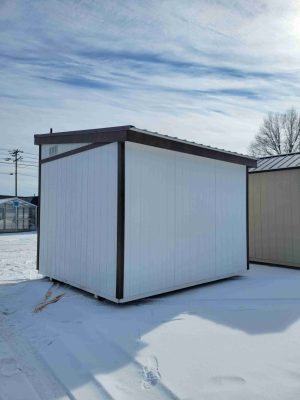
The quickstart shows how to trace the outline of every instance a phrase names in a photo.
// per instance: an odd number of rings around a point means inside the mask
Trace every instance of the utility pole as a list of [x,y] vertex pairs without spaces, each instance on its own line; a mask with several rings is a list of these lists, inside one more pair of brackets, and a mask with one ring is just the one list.
[[10,151],[9,150],[10,157],[6,158],[6,161],[12,161],[15,165],[15,197],[19,196],[18,195],[18,183],[17,179],[18,167],[18,161],[21,161],[23,158],[20,154],[24,152],[19,149],[15,149]]
[[[6,158],[6,161],[12,161],[15,165],[15,197],[19,196],[18,195],[18,183],[17,179],[18,169],[18,161],[21,161],[23,158],[20,154],[24,152],[19,149],[15,149],[10,151],[9,152],[10,157]],[[16,229],[17,232],[18,230],[18,219],[19,215],[18,211],[18,207],[15,207]]]

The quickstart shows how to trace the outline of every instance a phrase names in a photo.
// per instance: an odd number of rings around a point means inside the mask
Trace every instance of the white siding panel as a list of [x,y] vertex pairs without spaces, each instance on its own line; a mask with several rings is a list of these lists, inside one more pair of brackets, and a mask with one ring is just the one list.
[[125,258],[124,300],[179,287],[189,286],[194,283],[230,275],[246,269],[246,167],[214,160],[127,142],[125,158]]
[[246,167],[219,161],[216,161],[216,254],[216,274],[220,275],[240,270],[242,266],[246,266],[247,262],[246,211]]
[[66,143],[64,144],[47,144],[41,145],[41,159],[43,159],[56,155],[61,154],[87,145],[90,143]]
[[41,216],[40,239],[40,273],[74,285],[101,296],[111,298],[115,298],[116,282],[117,195],[117,144],[114,143],[43,164],[41,170]]

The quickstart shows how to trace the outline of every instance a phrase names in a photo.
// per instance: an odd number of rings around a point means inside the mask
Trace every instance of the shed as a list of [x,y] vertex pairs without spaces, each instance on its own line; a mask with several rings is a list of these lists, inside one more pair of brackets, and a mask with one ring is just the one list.
[[0,199],[0,233],[17,232],[32,231],[36,230],[37,226],[37,206],[27,201],[21,199],[17,197],[10,198],[4,198]]
[[249,235],[250,257],[251,262],[300,268],[300,153],[288,154],[264,157],[259,159],[257,163],[257,167],[249,169]]
[[38,270],[44,275],[69,284],[115,302],[125,302],[240,274],[247,269],[247,168],[256,166],[256,160],[250,157],[127,126],[35,135],[35,144],[39,145],[40,163],[39,193],[40,197],[40,225],[38,245]]

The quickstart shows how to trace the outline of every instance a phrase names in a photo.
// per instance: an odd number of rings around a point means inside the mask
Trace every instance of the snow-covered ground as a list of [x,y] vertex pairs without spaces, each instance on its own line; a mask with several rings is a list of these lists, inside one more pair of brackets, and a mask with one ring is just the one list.
[[198,399],[242,400],[247,399],[294,400],[300,397],[300,271],[258,266],[252,266],[250,271],[241,277],[140,301],[125,305],[115,305],[106,301],[96,300],[90,295],[65,285],[53,284],[37,275],[35,268],[36,234],[12,234],[0,236],[0,400],[74,399],[87,400],[110,399],[125,400],[144,399]]

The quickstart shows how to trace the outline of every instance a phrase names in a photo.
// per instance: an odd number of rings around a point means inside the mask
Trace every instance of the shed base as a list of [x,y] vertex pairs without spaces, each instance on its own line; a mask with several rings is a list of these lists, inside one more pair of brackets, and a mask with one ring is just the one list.
[[123,299],[119,299],[111,297],[99,292],[92,291],[91,289],[84,287],[72,282],[53,276],[44,276],[49,278],[50,280],[54,280],[58,282],[64,283],[89,293],[93,294],[95,298],[100,298],[111,301],[118,304],[125,303],[150,297],[181,290],[201,285],[202,284],[216,282],[225,279],[237,276],[244,274],[247,270],[245,268],[241,270],[233,273],[217,276],[218,277],[209,278],[189,283],[155,291],[153,291],[138,295],[135,296],[125,297]]
[[266,262],[254,260],[249,259],[250,263],[254,264],[270,266],[286,268],[293,269],[300,269],[300,263],[299,266],[298,266],[294,264],[280,264],[275,262],[275,263],[270,262]]

